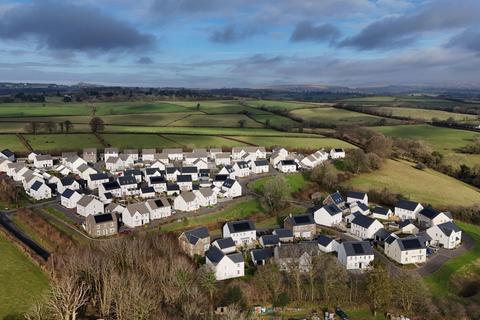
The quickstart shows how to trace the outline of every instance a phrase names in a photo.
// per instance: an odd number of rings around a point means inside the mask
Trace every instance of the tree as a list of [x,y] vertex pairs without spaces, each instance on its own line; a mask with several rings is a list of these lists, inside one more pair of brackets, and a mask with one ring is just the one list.
[[266,119],[265,123],[265,127],[269,128],[270,126],[270,119]]
[[211,305],[213,305],[214,301],[214,295],[218,288],[217,287],[217,282],[215,276],[215,275],[207,265],[204,265],[199,269],[198,274],[198,278],[201,288],[208,293]]
[[387,158],[391,156],[393,142],[391,138],[386,137],[382,134],[376,134],[370,138],[367,142],[365,148],[366,152],[369,153],[371,152],[376,154],[380,157],[383,158]]
[[244,128],[246,123],[246,120],[244,119],[240,119],[238,122],[238,123],[240,127],[240,128]]
[[33,121],[29,123],[26,128],[27,131],[33,134],[36,134],[38,130],[38,123]]
[[329,190],[333,190],[337,186],[338,182],[338,176],[337,171],[333,164],[329,163],[324,163],[314,167],[311,174],[311,179],[315,182],[320,186],[324,187]]
[[346,168],[353,173],[358,173],[368,171],[368,162],[367,157],[365,153],[362,149],[355,149],[350,155],[350,156],[345,159],[345,164]]
[[57,125],[56,123],[52,121],[49,121],[44,124],[45,127],[49,134],[50,133],[51,133],[56,129]]
[[70,120],[66,120],[65,122],[64,120],[64,125],[66,133],[68,133],[73,129],[73,125],[71,121]]
[[413,277],[403,272],[394,279],[393,286],[395,293],[395,297],[397,300],[397,302],[403,311],[407,313],[411,312],[415,302],[421,297],[424,297],[425,291],[422,285],[422,279],[416,279]]
[[390,278],[386,269],[381,264],[377,264],[367,273],[367,292],[370,298],[372,309],[375,315],[378,310],[386,311],[391,301],[392,295],[392,287],[391,283]]
[[100,132],[104,130],[104,122],[101,118],[97,117],[93,117],[90,122],[89,124],[92,132],[95,133]]
[[17,204],[18,202],[19,195],[19,191],[14,182],[11,178],[5,178],[1,180],[0,181],[0,200],[8,204]]
[[58,124],[60,127],[60,132],[63,133],[64,133],[64,124],[65,123],[61,122]]
[[78,310],[86,304],[88,300],[87,292],[88,290],[84,283],[78,279],[78,275],[66,274],[59,278],[55,278],[53,286],[51,290],[51,298],[48,303],[49,308],[55,316],[56,319],[67,320],[76,320],[78,316]]
[[281,208],[285,205],[283,201],[289,196],[289,187],[285,179],[282,175],[277,175],[266,182],[263,189],[263,198],[268,207],[273,211]]
[[275,306],[279,299],[279,293],[281,293],[284,288],[282,276],[278,267],[276,264],[266,264],[266,265],[258,267],[254,277],[254,283],[256,288],[258,292],[262,292],[267,300],[265,300]]
[[198,102],[196,106],[198,112],[200,109],[200,103],[199,104]]

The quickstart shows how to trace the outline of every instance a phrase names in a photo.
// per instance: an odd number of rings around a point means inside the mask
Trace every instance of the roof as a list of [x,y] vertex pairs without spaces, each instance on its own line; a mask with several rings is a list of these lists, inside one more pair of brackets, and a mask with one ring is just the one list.
[[255,163],[254,164],[257,166],[268,166],[269,164],[267,160],[257,160],[253,162]]
[[420,210],[419,214],[420,214],[430,219],[433,219],[439,215],[440,213],[431,207],[426,207],[421,210]]
[[68,186],[72,185],[75,181],[73,178],[69,177],[65,177],[60,180],[63,186]]
[[281,160],[280,162],[282,166],[285,165],[296,165],[295,161],[293,160]]
[[369,243],[370,242],[364,241],[346,241],[348,242],[343,242],[342,245],[344,248],[347,256],[356,256],[369,255],[373,255],[374,253],[372,248]]
[[116,181],[109,181],[111,182],[106,182],[102,184],[104,189],[106,190],[110,190],[119,189],[120,187],[119,183]]
[[140,170],[138,169],[127,169],[129,170],[125,170],[123,174],[125,175],[123,176],[135,176],[140,175],[142,174]]
[[399,224],[399,228],[403,228],[409,225],[413,225],[413,220],[409,219],[407,219],[405,220],[400,222]]
[[135,203],[127,205],[126,209],[130,214],[132,216],[137,212],[138,212],[143,215],[144,214],[149,214],[150,212],[148,208],[143,201],[138,203]]
[[137,182],[134,176],[122,176],[118,178],[118,181],[120,185],[124,185],[137,184]]
[[285,219],[291,221],[293,226],[306,225],[315,224],[315,222],[312,215],[310,214],[305,214],[301,215],[289,216]]
[[69,199],[71,198],[71,197],[75,192],[74,190],[68,189],[64,189],[66,190],[62,193],[62,197]]
[[103,173],[96,173],[94,174],[90,174],[89,176],[91,181],[93,181],[104,180],[109,178],[107,174]]
[[80,206],[85,207],[89,205],[92,201],[97,200],[92,196],[85,195],[77,202],[77,206]]
[[231,233],[243,232],[248,231],[255,231],[255,227],[253,223],[251,221],[247,220],[242,220],[238,221],[231,221],[226,223],[227,227]]
[[425,248],[425,244],[421,240],[416,237],[410,237],[406,238],[400,238],[396,240],[400,247],[401,251],[416,250]]
[[37,161],[44,161],[53,160],[51,156],[52,155],[37,155],[36,158]]
[[14,153],[8,149],[4,149],[1,153],[4,155],[9,158],[15,155],[14,154]]
[[280,239],[283,238],[292,238],[293,236],[293,231],[290,229],[282,228],[278,228],[280,229],[275,229],[274,232]]
[[174,167],[166,167],[165,169],[167,174],[172,174],[176,172],[176,171],[180,172],[178,168]]
[[177,178],[177,182],[192,182],[192,176],[190,175],[178,175]]
[[105,148],[104,151],[104,153],[118,153],[119,149],[118,151],[118,148]]
[[157,208],[168,207],[171,205],[165,197],[160,197],[162,198],[152,199],[148,200],[147,202],[151,208],[155,209]]
[[236,163],[238,167],[242,169],[249,168],[248,163],[244,161],[240,161]]
[[229,179],[229,175],[225,174],[218,174],[217,176],[216,174],[214,180],[217,181],[225,181]]
[[398,238],[395,234],[391,234],[384,239],[385,243],[391,244]]
[[163,153],[172,154],[183,154],[183,150],[180,148],[166,148],[162,150]]
[[186,174],[185,173],[189,174],[193,173],[197,173],[198,171],[197,167],[193,166],[188,166],[190,167],[182,167],[180,171],[181,171],[182,174]]
[[320,252],[317,241],[305,241],[303,242],[283,244],[277,248],[278,252],[278,258],[298,258],[305,253],[312,255],[318,255]]
[[256,262],[263,261],[269,259],[273,257],[273,250],[270,248],[260,248],[262,249],[257,249],[251,250],[251,252],[252,260]]
[[126,154],[138,154],[138,149],[125,149],[124,152]]
[[198,240],[207,238],[209,237],[209,233],[207,228],[205,227],[201,227],[186,231],[184,233],[189,243],[194,245],[196,244]]
[[379,239],[384,241],[386,239],[391,235],[391,232],[388,231],[384,228],[382,228],[376,231],[378,232],[375,233],[375,237],[378,237]]
[[378,206],[373,209],[372,213],[386,216],[392,211],[390,209]]
[[218,247],[214,246],[210,246],[209,250],[206,253],[206,258],[207,258],[214,264],[216,264],[220,262],[225,256],[225,255]]
[[334,152],[344,152],[344,149],[340,148],[334,148],[334,150],[333,148]]
[[337,192],[330,194],[330,198],[334,201],[335,204],[339,204],[345,202],[341,194],[337,190]]
[[317,239],[318,244],[323,246],[325,247],[329,245],[330,243],[334,241],[334,239],[325,235],[319,235]]
[[210,188],[200,188],[199,191],[204,197],[211,197],[213,194],[214,193],[212,189]]
[[354,224],[358,225],[364,228],[369,228],[376,220],[361,214],[360,215],[356,215],[354,219],[353,219],[351,223]]
[[110,213],[106,213],[104,214],[95,215],[93,216],[95,224],[105,223],[113,221],[114,219],[113,215]]
[[167,184],[167,191],[179,191],[180,189],[181,188],[177,185],[179,184]]
[[195,200],[196,199],[196,195],[192,192],[184,192],[182,193],[181,193],[180,197],[182,197],[185,201],[186,202],[191,202]]
[[268,234],[270,235],[262,235],[260,238],[264,245],[277,245],[279,242],[279,237],[278,235],[270,234],[272,235]]
[[152,176],[154,177],[150,177],[150,183],[153,184],[157,184],[166,183],[166,181],[164,177],[162,176]]
[[43,183],[39,181],[35,181],[32,185],[31,188],[32,190],[37,191],[38,191],[43,184]]
[[347,193],[347,197],[357,199],[364,199],[364,198],[366,195],[366,193],[362,192],[351,191]]
[[235,244],[232,238],[230,237],[225,238],[217,239],[215,242],[218,244],[219,248],[223,249],[228,248],[235,247]]
[[83,151],[84,155],[85,153],[89,153],[96,154],[97,153],[97,149],[95,148],[84,148]]
[[142,187],[141,189],[141,193],[143,194],[150,193],[155,193],[155,189],[152,187]]
[[232,253],[227,255],[227,257],[235,263],[239,263],[244,262],[244,259],[242,254],[240,253]]
[[450,221],[437,225],[437,226],[445,235],[449,236],[453,233],[451,232],[456,232],[454,233],[461,231],[461,229],[456,225],[452,222]]
[[357,206],[364,212],[369,211],[369,207],[364,203],[360,201],[358,201],[354,204]]
[[327,211],[327,213],[331,215],[332,216],[336,215],[343,212],[342,211],[342,210],[338,208],[339,207],[335,204],[330,204],[322,207],[323,209]]
[[155,174],[156,172],[160,172],[159,168],[154,168],[148,167],[150,168],[146,168],[145,171],[146,175],[150,175],[148,176]]
[[414,202],[409,200],[404,199],[400,199],[396,206],[398,208],[399,208],[411,211],[414,211],[419,204],[418,202]]

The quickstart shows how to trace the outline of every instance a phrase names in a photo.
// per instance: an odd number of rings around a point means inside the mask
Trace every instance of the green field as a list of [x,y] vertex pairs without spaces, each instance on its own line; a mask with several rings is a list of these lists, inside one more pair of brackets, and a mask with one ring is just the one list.
[[260,114],[258,115],[253,115],[252,117],[256,120],[265,124],[266,124],[267,119],[269,121],[269,125],[280,127],[285,126],[291,126],[293,127],[298,126],[299,123],[289,118],[277,115],[271,114]]
[[180,145],[165,138],[159,135],[155,134],[102,134],[102,136],[106,142],[112,146],[122,149],[128,149],[157,148],[161,149],[164,148],[180,147]]
[[[448,100],[440,98],[424,96],[406,96],[382,96],[360,97],[352,98],[341,100],[343,102],[360,104],[365,105],[395,106],[405,106],[419,108],[427,108],[450,107],[454,106],[465,105],[466,104],[458,101]],[[474,107],[478,107],[478,105],[468,104],[470,106]]]
[[251,144],[263,146],[270,148],[276,146],[281,146],[287,148],[309,149],[313,150],[317,150],[321,148],[339,147],[344,148],[356,148],[347,142],[333,138],[328,138],[324,137],[318,136],[313,136],[301,138],[283,137],[257,137],[237,136],[231,137]]
[[72,151],[81,150],[88,147],[95,148],[102,148],[100,141],[92,134],[54,134],[50,135],[25,135],[25,137],[29,143],[35,151],[43,152],[62,151]]
[[33,264],[25,254],[18,249],[0,234],[0,319],[10,319],[9,316],[13,319],[19,319],[13,316],[27,312],[33,302],[43,294],[48,288],[48,280],[46,276],[39,267]]
[[4,149],[10,149],[11,151],[22,152],[26,152],[28,151],[25,147],[21,142],[19,138],[15,135],[7,134],[4,134],[0,135],[0,151]]
[[331,107],[327,107],[323,108],[314,108],[294,110],[292,111],[292,115],[300,117],[306,120],[317,121],[327,124],[342,125],[348,124],[367,125],[373,125],[377,124],[380,120],[384,119],[389,123],[399,123],[400,121],[392,119],[388,119],[380,117],[352,111],[348,110],[335,108]]
[[399,193],[406,197],[424,204],[430,204],[434,206],[445,206],[454,205],[465,206],[480,203],[480,193],[478,189],[463,183],[458,180],[432,170],[428,169],[422,171],[414,168],[412,163],[404,161],[388,160],[380,170],[371,173],[361,174],[348,181],[347,185],[351,188],[356,190],[367,191],[370,189],[381,189],[386,188],[392,192]]
[[424,124],[426,125],[407,125],[393,126],[375,127],[374,129],[388,136],[396,138],[405,138],[425,141],[432,149],[441,153],[447,157],[446,160],[453,165],[461,163],[465,163],[472,166],[480,164],[480,155],[472,155],[459,153],[458,150],[472,142],[474,138],[480,136],[480,134],[471,131],[446,128],[432,126]]
[[261,100],[249,100],[244,103],[250,106],[258,108],[261,107],[266,107],[270,109],[285,109],[292,110],[300,108],[320,107],[323,106],[329,106],[332,104],[322,103],[311,103],[305,102],[287,101],[283,101]]
[[177,121],[170,123],[169,126],[192,127],[240,127],[239,121],[245,121],[244,126],[251,128],[261,128],[265,126],[257,122],[246,116],[247,115],[236,114],[222,115],[224,114],[214,115],[201,115],[193,114],[182,118]]
[[477,116],[443,111],[439,110],[426,109],[414,108],[390,107],[384,108],[375,108],[375,110],[381,111],[392,112],[392,115],[395,116],[405,117],[413,119],[421,119],[429,122],[433,118],[437,118],[440,120],[447,120],[448,118],[452,118],[458,121],[473,121],[477,120]]
[[[182,106],[188,108],[193,111],[198,111],[208,114],[234,114],[244,112],[248,112],[252,114],[264,114],[269,112],[263,111],[248,105],[247,103],[237,100],[217,100],[213,101],[209,100],[210,101],[175,101],[170,103]],[[197,103],[200,103],[200,108],[197,110]]]
[[170,134],[165,134],[163,136],[178,143],[178,145],[188,148],[206,148],[213,147],[222,148],[220,147],[230,148],[232,147],[246,145],[245,143],[240,142],[217,136],[199,135],[192,135]]
[[[308,176],[304,173],[295,173],[293,174],[284,175],[284,179],[285,178],[289,187],[289,193],[291,194],[299,191],[305,187],[309,181]],[[256,180],[249,184],[249,188],[258,193],[262,193],[265,185],[269,181],[275,177],[265,177]]]

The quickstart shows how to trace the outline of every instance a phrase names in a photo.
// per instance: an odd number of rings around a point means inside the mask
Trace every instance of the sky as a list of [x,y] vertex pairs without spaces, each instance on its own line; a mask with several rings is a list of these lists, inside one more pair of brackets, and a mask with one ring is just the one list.
[[419,85],[480,88],[480,0],[472,0],[194,0],[0,0],[0,82],[23,82],[73,84],[81,82],[110,85],[161,87],[219,88],[242,87],[258,88],[271,86],[307,84],[358,87],[397,85]]

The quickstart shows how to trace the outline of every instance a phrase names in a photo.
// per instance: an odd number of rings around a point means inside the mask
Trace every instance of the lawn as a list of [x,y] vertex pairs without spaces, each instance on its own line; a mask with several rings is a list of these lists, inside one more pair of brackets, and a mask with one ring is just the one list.
[[393,192],[399,193],[410,199],[435,206],[462,205],[467,206],[480,202],[480,194],[479,190],[460,181],[445,175],[429,169],[421,170],[415,169],[412,163],[404,161],[388,160],[381,169],[371,173],[361,174],[348,181],[347,185],[351,188],[356,190],[367,191],[370,189],[381,189],[386,188]]
[[[309,176],[305,173],[296,173],[292,174],[287,174],[283,175],[287,182],[290,188],[289,192],[294,193],[299,191],[305,187],[309,181]],[[260,178],[250,183],[248,186],[250,188],[256,192],[260,193],[263,192],[264,187],[266,183],[275,177],[270,176],[268,177]]]
[[66,151],[76,151],[81,150],[84,148],[103,148],[99,140],[92,134],[52,134],[50,135],[25,135],[25,137],[29,143],[35,151],[43,152]]
[[165,148],[180,147],[180,145],[157,134],[102,134],[103,139],[112,146],[122,149],[129,149],[156,148],[160,149]]
[[380,117],[347,110],[330,107],[324,108],[316,108],[293,110],[291,113],[296,116],[300,117],[306,120],[318,121],[324,123],[339,125],[351,124],[364,125],[374,125],[383,119],[389,123],[398,123],[401,121],[390,119]]
[[192,127],[240,127],[239,121],[244,121],[244,127],[251,128],[262,128],[264,125],[257,122],[253,120],[245,115],[239,114],[231,114],[205,115],[191,114],[190,116],[184,117],[177,121],[170,123],[169,126]]
[[12,134],[3,134],[1,135],[0,136],[0,151],[6,149],[10,149],[11,151],[18,152],[26,152],[28,151],[17,136]]
[[188,224],[185,224],[183,220],[161,225],[161,230],[166,232],[171,231],[177,231],[185,229],[193,228],[197,226],[204,226],[218,229],[220,224],[226,221],[244,219],[249,217],[256,213],[265,212],[260,203],[257,199],[253,199],[233,204],[220,211],[208,214],[197,216],[198,217],[192,216],[188,218]]
[[162,136],[174,141],[180,145],[187,148],[205,148],[212,147],[223,148],[221,147],[230,148],[232,147],[246,145],[246,143],[239,142],[232,140],[216,136],[188,135],[184,135],[166,134]]
[[317,135],[311,135],[313,136],[303,138],[281,137],[259,137],[237,136],[231,137],[242,141],[252,144],[263,146],[269,148],[277,146],[281,146],[286,148],[299,149],[306,149],[317,150],[323,148],[331,148],[335,147],[346,148],[356,148],[347,142],[333,138],[328,138]]
[[42,295],[48,288],[48,279],[41,269],[31,262],[29,258],[2,235],[0,235],[0,319],[9,319],[8,316],[12,316],[21,314],[27,311],[32,303]]
[[454,276],[463,273],[467,273],[472,270],[480,271],[478,264],[480,257],[480,226],[464,223],[456,220],[456,224],[475,241],[475,245],[472,249],[458,257],[449,260],[438,270],[432,274],[424,278],[424,280],[432,294],[436,296],[447,296],[453,293],[450,287],[450,282]]

